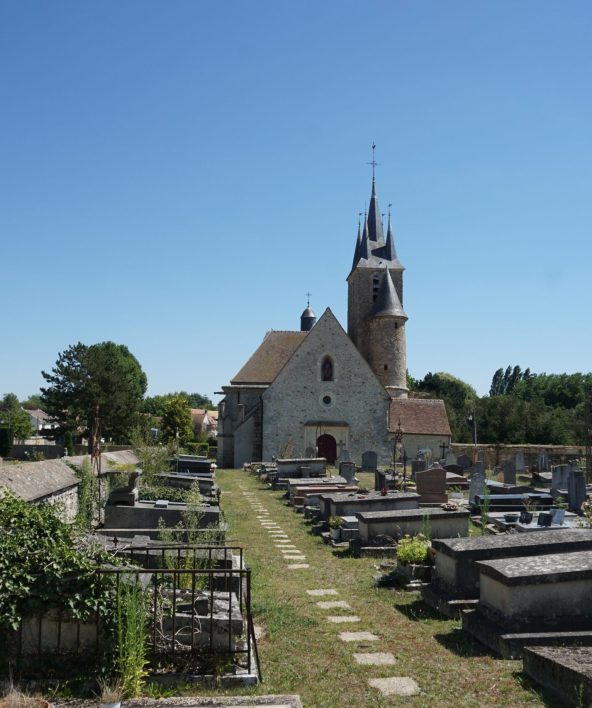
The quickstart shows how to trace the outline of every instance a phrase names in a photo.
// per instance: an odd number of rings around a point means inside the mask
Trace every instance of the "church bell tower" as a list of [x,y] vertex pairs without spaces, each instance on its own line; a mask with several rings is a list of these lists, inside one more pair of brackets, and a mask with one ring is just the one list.
[[406,397],[408,391],[406,381],[406,352],[405,325],[407,317],[403,309],[403,266],[397,258],[389,210],[387,233],[385,240],[381,214],[378,205],[374,169],[377,163],[372,159],[373,172],[370,205],[364,219],[363,228],[359,225],[351,272],[348,277],[348,335],[369,364],[377,377],[392,397]]

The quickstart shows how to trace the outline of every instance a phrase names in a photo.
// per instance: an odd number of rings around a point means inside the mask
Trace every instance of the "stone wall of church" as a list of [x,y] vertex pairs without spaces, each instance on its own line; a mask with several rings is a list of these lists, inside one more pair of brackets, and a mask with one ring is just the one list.
[[[347,445],[353,461],[360,463],[362,453],[367,450],[377,451],[380,464],[388,464],[392,457],[392,443],[387,430],[388,396],[332,314],[323,316],[263,396],[263,459],[270,459],[290,443],[292,457],[303,456],[311,439],[311,429],[321,435],[328,428],[347,430]],[[334,361],[334,376],[332,381],[322,381],[321,364],[327,354]]]
[[[223,388],[225,397],[218,406],[219,414],[217,444],[217,465],[223,468],[232,468],[236,466],[237,456],[235,452],[235,432],[243,423],[253,409],[260,405],[261,395],[266,387],[252,387],[228,386]],[[246,450],[246,443],[243,435],[241,442],[241,449]],[[238,467],[245,461],[251,461],[250,456],[239,463]]]

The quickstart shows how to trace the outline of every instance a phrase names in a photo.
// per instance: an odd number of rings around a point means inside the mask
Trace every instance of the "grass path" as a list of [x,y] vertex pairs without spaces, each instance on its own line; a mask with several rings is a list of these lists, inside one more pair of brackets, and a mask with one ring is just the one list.
[[[424,605],[415,593],[405,593],[372,587],[378,559],[355,559],[335,551],[310,534],[301,516],[285,506],[280,493],[271,492],[255,478],[241,471],[218,470],[217,481],[222,490],[222,504],[230,529],[229,537],[244,547],[246,561],[253,571],[253,607],[255,624],[264,627],[265,635],[258,643],[264,683],[251,691],[255,694],[274,693],[299,693],[306,707],[421,706],[523,706],[550,705],[542,693],[521,674],[521,662],[499,660],[461,631],[457,621],[443,619]],[[422,692],[414,697],[384,697],[368,684],[368,679],[392,676],[412,677]],[[357,664],[352,654],[360,652],[391,652],[397,661],[392,666],[366,666]],[[276,523],[305,560],[287,560],[269,532],[274,528],[267,524]],[[379,636],[378,641],[347,642],[340,640],[339,633],[345,631],[367,631]],[[361,621],[351,624],[331,624],[327,615],[358,615]],[[346,601],[352,609],[323,609],[317,606],[318,601]],[[313,598],[306,590],[335,589],[338,595]],[[287,566],[295,562],[309,564],[310,568],[291,570]],[[260,504],[269,514],[252,510]]]

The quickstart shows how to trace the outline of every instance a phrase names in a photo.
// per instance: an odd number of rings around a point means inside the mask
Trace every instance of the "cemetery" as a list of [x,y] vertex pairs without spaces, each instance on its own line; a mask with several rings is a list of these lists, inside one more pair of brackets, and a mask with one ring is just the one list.
[[[197,691],[205,690],[212,676],[213,659],[225,667],[219,679],[224,686],[257,685],[271,657],[282,651],[283,635],[273,634],[275,647],[257,638],[255,604],[278,602],[257,583],[256,595],[251,561],[256,548],[277,554],[276,563],[257,564],[257,574],[269,574],[273,587],[306,578],[312,593],[321,583],[322,566],[311,564],[316,555],[334,567],[333,578],[348,578],[346,599],[320,597],[317,610],[332,611],[326,626],[360,622],[349,607],[375,615],[362,599],[369,591],[378,610],[391,592],[401,612],[419,603],[444,625],[460,618],[465,639],[502,658],[525,662],[523,671],[547,691],[555,691],[578,670],[569,653],[592,651],[592,618],[587,600],[592,592],[592,529],[580,508],[588,493],[577,464],[552,465],[547,484],[510,466],[486,471],[484,463],[453,460],[449,451],[446,459],[429,464],[410,464],[410,469],[375,467],[371,455],[362,464],[347,458],[334,467],[319,457],[248,463],[241,470],[221,472],[192,456],[174,457],[166,468],[145,478],[137,468],[111,469],[100,522],[90,538],[105,560],[93,566],[98,587],[117,602],[140,603],[146,613],[145,666],[152,682],[169,681],[190,671]],[[33,675],[40,656],[57,676],[67,654],[70,667],[99,661],[106,648],[102,620],[50,607],[21,619],[17,633],[5,633],[4,651],[22,675]],[[366,651],[359,664],[386,662],[376,678],[368,678],[369,689],[388,679],[389,653]],[[416,669],[409,690],[423,690],[422,673]],[[247,508],[229,524],[223,509]],[[426,624],[424,641],[439,656]],[[342,632],[344,646],[355,636],[356,632]],[[381,567],[386,575],[374,577],[371,567]],[[254,547],[253,526],[263,535]],[[355,562],[346,572],[343,557]],[[578,675],[581,685],[586,686],[587,677]]]

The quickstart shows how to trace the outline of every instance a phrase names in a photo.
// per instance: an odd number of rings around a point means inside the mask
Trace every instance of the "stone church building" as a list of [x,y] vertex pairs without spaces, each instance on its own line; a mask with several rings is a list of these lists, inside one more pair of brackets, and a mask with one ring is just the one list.
[[256,351],[223,390],[224,397],[219,406],[218,443],[218,465],[227,468],[242,466],[244,462],[282,457],[322,456],[332,463],[345,449],[358,465],[365,450],[377,452],[379,465],[392,465],[395,432],[401,427],[406,455],[411,459],[422,449],[431,449],[433,459],[438,459],[441,445],[450,443],[450,429],[443,401],[408,398],[405,328],[408,319],[403,307],[403,267],[397,256],[389,213],[387,233],[385,238],[373,176],[370,204],[363,226],[358,228],[352,268],[348,276],[348,322],[347,334],[328,307],[318,320],[309,305],[302,314],[300,331],[269,331]]

